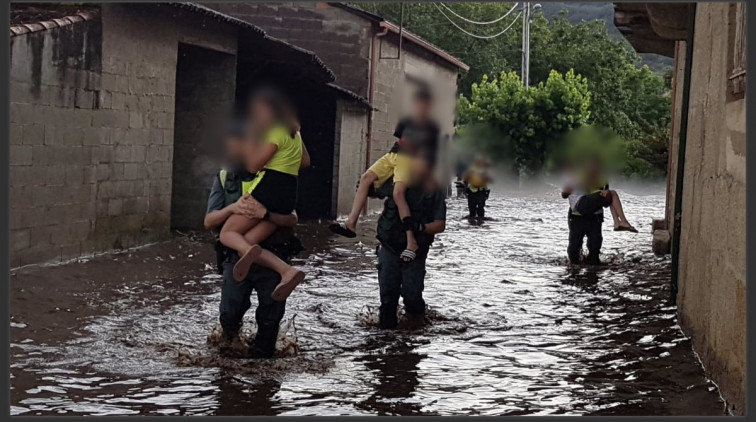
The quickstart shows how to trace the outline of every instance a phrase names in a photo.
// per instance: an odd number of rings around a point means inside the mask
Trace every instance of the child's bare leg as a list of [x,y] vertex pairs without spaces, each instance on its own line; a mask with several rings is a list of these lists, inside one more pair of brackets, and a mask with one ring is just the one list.
[[378,180],[378,176],[374,172],[367,170],[361,177],[355,197],[353,202],[353,206],[345,223],[346,227],[355,232],[358,219],[367,200],[370,187],[374,182]]
[[612,216],[613,222],[615,228],[619,227],[621,225],[621,221],[614,206],[610,204],[609,208]]
[[[406,194],[407,186],[401,182],[396,182],[394,185],[393,197],[400,215],[400,219],[404,222],[404,219],[410,216],[410,210],[406,200]],[[414,234],[411,230],[406,230],[407,242],[407,249],[413,251],[417,251],[418,247]]]
[[258,245],[270,236],[276,231],[277,227],[275,224],[269,221],[261,221],[253,227],[244,234],[245,241],[251,245]]
[[[277,272],[281,277],[281,281],[272,294],[273,299],[279,301],[285,300],[291,293],[297,285],[303,281],[305,276],[304,272],[292,267],[274,254],[267,250],[261,249],[260,253],[256,258],[255,263],[262,266]],[[274,233],[277,228],[276,225],[268,221],[262,221],[245,234],[245,240],[250,243],[254,244],[258,244]]]
[[277,301],[282,301],[286,299],[297,286],[305,279],[305,275],[302,271],[292,267],[268,250],[263,249],[257,260],[258,264],[277,272],[281,275],[281,280],[274,290],[270,297]]
[[[619,196],[616,191],[610,189],[609,193],[612,197],[612,201],[610,206],[613,216],[616,214],[619,221],[619,225],[624,226],[630,226],[624,213]],[[616,219],[615,224],[616,226]]]
[[256,226],[259,220],[250,219],[240,215],[233,215],[228,218],[221,228],[220,236],[220,240],[223,245],[236,251],[241,255],[247,252],[252,245],[244,239],[244,234]]
[[240,215],[232,215],[224,224],[221,230],[220,236],[220,240],[222,244],[237,251],[240,257],[234,267],[233,275],[236,281],[241,281],[246,278],[250,267],[260,253],[261,249],[258,245],[247,242],[243,234],[249,231],[258,224],[260,220],[254,219],[249,219]]

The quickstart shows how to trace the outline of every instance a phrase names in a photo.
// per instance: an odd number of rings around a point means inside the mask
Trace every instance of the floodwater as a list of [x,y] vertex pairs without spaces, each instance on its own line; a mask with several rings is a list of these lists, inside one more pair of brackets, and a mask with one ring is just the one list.
[[[609,223],[604,224],[604,267],[569,268],[566,259],[566,203],[555,192],[519,191],[493,192],[487,208],[491,220],[479,228],[467,224],[465,200],[450,198],[446,233],[438,237],[429,258],[425,297],[430,309],[425,327],[384,332],[375,326],[378,291],[375,264],[374,217],[364,220],[361,242],[333,238],[321,224],[308,223],[297,229],[308,249],[297,260],[310,277],[289,299],[278,359],[263,361],[220,356],[208,339],[218,318],[219,280],[213,271],[212,246],[180,232],[172,241],[132,251],[54,267],[33,267],[16,270],[11,278],[11,414],[20,415],[506,415],[724,415],[724,404],[715,385],[708,380],[687,339],[677,325],[674,306],[669,303],[669,260],[651,254],[651,218],[662,215],[664,203],[662,186],[650,193],[620,191],[628,216],[641,233],[614,233]],[[246,328],[255,331],[252,310],[246,317]]]

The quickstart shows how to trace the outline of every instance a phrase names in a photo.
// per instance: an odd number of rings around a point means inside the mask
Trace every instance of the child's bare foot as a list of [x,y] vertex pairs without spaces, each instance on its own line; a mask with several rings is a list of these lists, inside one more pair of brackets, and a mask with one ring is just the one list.
[[284,301],[292,292],[305,278],[305,273],[292,267],[282,276],[281,281],[276,287],[271,295],[272,298],[277,301]]
[[256,245],[252,245],[247,251],[244,255],[242,255],[235,265],[233,272],[234,279],[238,282],[243,281],[247,277],[249,270],[251,266],[256,260],[259,256],[262,250],[260,246]]

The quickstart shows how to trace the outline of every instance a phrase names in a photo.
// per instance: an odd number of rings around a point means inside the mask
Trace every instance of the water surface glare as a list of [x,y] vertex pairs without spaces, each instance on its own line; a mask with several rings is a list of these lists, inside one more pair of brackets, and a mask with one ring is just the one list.
[[[715,385],[707,379],[676,319],[674,306],[669,303],[669,259],[651,254],[651,218],[663,215],[664,197],[661,188],[649,193],[620,192],[629,219],[641,233],[614,233],[609,222],[604,225],[603,267],[568,268],[566,257],[566,203],[553,192],[493,192],[487,211],[492,220],[477,228],[464,221],[465,200],[450,198],[446,233],[438,237],[429,258],[425,297],[430,308],[425,328],[382,331],[375,327],[378,292],[374,236],[375,216],[363,221],[361,241],[332,238],[322,224],[308,223],[297,229],[308,249],[296,262],[305,268],[310,278],[288,301],[280,360],[260,361],[222,357],[206,341],[217,320],[220,278],[213,274],[213,246],[180,233],[172,241],[132,251],[54,267],[32,267],[16,270],[11,278],[11,415],[536,415],[723,415],[725,409]],[[249,311],[244,324],[252,330],[254,313]]]

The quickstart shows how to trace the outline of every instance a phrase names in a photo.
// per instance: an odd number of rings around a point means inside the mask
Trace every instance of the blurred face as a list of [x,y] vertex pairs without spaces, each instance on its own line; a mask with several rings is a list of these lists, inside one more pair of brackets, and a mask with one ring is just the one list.
[[250,110],[251,114],[250,119],[253,123],[253,127],[262,128],[270,126],[273,122],[275,117],[272,110],[265,101],[257,100],[252,103]]
[[242,163],[244,155],[244,141],[243,137],[237,136],[229,136],[226,140],[226,151],[227,157],[231,162],[236,163]]
[[414,109],[413,109],[415,117],[420,120],[425,120],[429,118],[431,109],[431,102],[427,100],[423,99],[415,99],[413,105]]
[[587,169],[588,173],[592,176],[596,176],[600,174],[601,170],[601,164],[600,160],[596,158],[593,158],[588,161]]

